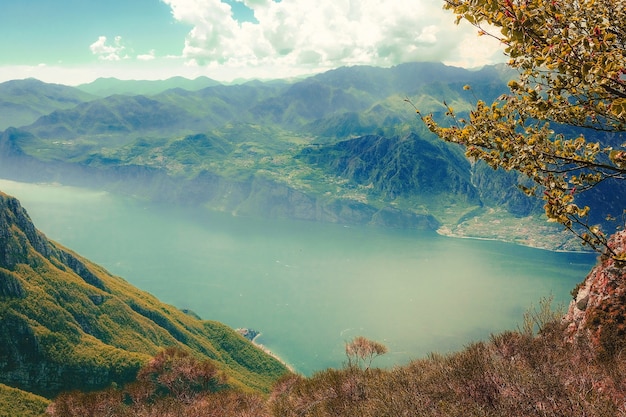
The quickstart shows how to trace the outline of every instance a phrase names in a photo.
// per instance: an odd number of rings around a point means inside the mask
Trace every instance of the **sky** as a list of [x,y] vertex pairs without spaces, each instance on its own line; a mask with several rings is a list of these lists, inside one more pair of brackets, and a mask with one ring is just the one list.
[[500,44],[486,36],[478,38],[476,28],[464,22],[456,26],[454,14],[442,8],[443,0],[0,0],[0,82],[33,77],[48,82],[75,85],[90,82],[100,77],[113,77],[121,79],[165,79],[176,75],[192,79],[202,75],[225,83],[243,79],[267,79],[288,78],[313,74],[343,66],[366,65],[388,67],[407,62],[436,61],[450,65],[472,68],[505,61]]

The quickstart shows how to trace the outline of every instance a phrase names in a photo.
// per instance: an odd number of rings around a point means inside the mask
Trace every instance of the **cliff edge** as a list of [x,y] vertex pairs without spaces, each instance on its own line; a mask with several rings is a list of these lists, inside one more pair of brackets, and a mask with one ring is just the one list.
[[[574,298],[571,302],[564,320],[568,325],[567,331],[568,337],[572,340],[585,338],[596,348],[601,356],[611,357],[626,347],[626,263],[618,261],[603,255],[597,264],[586,278],[573,292]],[[609,242],[609,247],[617,254],[626,253],[626,231],[621,231],[612,236]]]

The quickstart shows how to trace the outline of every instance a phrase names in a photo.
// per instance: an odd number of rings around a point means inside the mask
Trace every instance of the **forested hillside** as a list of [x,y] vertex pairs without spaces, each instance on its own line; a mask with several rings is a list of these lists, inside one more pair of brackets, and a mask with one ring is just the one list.
[[139,369],[166,347],[186,350],[199,359],[209,360],[226,375],[225,385],[238,389],[268,392],[273,382],[288,371],[284,365],[255,346],[232,329],[218,322],[202,320],[163,303],[57,243],[50,241],[35,228],[26,212],[17,200],[0,193],[0,316],[2,320],[0,331],[0,383],[52,399],[61,392],[76,389],[93,390],[134,380]]

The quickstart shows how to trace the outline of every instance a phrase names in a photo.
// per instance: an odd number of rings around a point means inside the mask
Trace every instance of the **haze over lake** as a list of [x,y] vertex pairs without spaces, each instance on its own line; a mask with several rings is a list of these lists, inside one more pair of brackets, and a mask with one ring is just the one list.
[[263,332],[260,341],[300,372],[307,374],[328,367],[340,367],[344,360],[343,343],[358,335],[382,342],[389,348],[389,353],[374,363],[386,366],[404,363],[433,351],[454,350],[497,331],[515,328],[521,321],[523,312],[542,297],[553,294],[557,301],[568,302],[570,290],[585,277],[595,262],[594,254],[557,253],[497,242],[443,237],[434,233],[278,220],[266,220],[237,217],[204,209],[157,205],[108,193],[49,184],[28,184],[0,180],[0,190],[17,197],[30,215],[36,227],[48,236],[170,304],[192,310],[203,318],[222,322],[233,327],[248,327]]

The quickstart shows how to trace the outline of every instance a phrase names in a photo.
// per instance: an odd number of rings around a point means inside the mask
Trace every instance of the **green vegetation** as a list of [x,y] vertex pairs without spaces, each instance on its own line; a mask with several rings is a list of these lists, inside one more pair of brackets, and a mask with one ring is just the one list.
[[0,382],[50,398],[63,391],[75,389],[90,390],[103,388],[113,383],[121,385],[135,379],[138,370],[165,347],[185,349],[197,357],[211,362],[224,376],[224,385],[246,391],[268,392],[273,382],[288,371],[284,365],[252,344],[232,329],[219,323],[200,320],[160,301],[58,244],[49,241],[35,229],[27,215],[16,200],[0,193],[0,229],[7,232],[0,235],[0,341]]
[[45,415],[46,408],[47,408],[51,400],[14,388],[0,384],[0,417],[41,417]]

